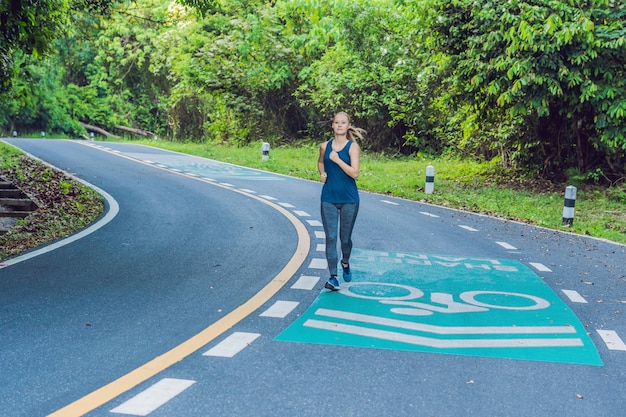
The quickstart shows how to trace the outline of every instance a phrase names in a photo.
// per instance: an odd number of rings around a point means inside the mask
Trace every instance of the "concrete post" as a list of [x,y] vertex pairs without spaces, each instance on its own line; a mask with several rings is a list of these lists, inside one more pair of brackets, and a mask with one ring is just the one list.
[[426,167],[426,172],[425,193],[427,194],[432,194],[434,190],[434,184],[435,168],[430,165]]
[[564,206],[563,213],[562,226],[571,226],[573,225],[576,194],[577,189],[573,186],[567,186],[565,192]]

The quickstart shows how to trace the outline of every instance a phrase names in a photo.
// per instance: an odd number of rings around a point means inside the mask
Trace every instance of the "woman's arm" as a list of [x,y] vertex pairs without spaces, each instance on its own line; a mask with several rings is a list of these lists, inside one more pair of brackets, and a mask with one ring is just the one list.
[[325,142],[320,145],[320,147],[318,161],[318,170],[320,174],[320,178],[321,182],[325,183],[327,178],[327,175],[325,171],[324,162],[324,156],[326,149],[327,143],[329,142]]

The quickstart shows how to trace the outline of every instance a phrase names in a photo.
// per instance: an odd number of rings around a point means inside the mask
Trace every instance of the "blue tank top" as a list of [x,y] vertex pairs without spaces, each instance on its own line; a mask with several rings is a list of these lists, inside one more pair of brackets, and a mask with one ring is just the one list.
[[[332,203],[358,203],[360,199],[355,179],[346,174],[340,167],[329,159],[329,157],[332,147],[333,140],[330,140],[327,144],[323,159],[325,171],[327,175],[327,179],[323,186],[321,196],[321,201]],[[339,158],[348,164],[351,162],[349,151],[353,141],[348,141],[344,148],[338,152]]]

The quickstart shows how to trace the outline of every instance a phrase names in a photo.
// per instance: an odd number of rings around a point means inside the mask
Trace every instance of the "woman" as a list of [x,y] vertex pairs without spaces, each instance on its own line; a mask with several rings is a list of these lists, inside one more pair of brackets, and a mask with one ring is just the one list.
[[352,232],[357,215],[360,201],[356,181],[360,171],[360,146],[355,142],[355,138],[362,139],[364,131],[351,125],[348,115],[342,111],[334,116],[332,124],[334,135],[333,139],[321,144],[318,161],[318,168],[323,186],[321,196],[321,215],[326,237],[326,255],[330,276],[324,287],[333,291],[339,291],[339,283],[337,277],[337,266],[338,262],[337,239],[339,235],[342,258],[341,263],[344,281],[351,282],[351,273],[349,261],[352,249]]

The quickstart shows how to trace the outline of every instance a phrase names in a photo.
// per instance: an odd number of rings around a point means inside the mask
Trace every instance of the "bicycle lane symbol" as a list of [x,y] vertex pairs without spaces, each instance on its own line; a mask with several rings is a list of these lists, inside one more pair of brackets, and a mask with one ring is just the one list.
[[477,259],[391,252],[354,251],[358,254],[353,261],[355,281],[342,284],[342,291],[332,294],[323,292],[308,310],[295,322],[275,339],[277,340],[333,344],[375,348],[486,356],[595,365],[603,365],[598,352],[577,317],[537,275],[517,261]]

